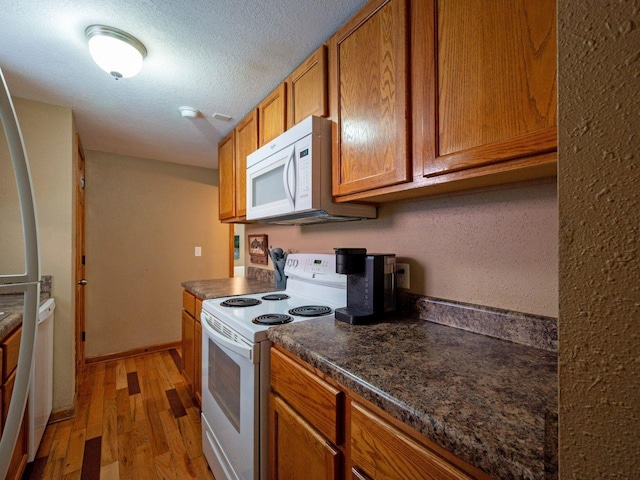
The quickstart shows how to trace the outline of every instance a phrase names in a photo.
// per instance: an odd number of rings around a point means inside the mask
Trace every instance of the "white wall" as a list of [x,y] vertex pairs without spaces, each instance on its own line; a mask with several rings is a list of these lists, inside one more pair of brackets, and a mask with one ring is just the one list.
[[[182,281],[229,277],[229,226],[218,222],[218,202],[217,171],[209,169],[86,150],[86,272],[88,283],[86,290],[86,357],[122,352],[143,347],[181,340]],[[202,256],[194,257],[194,246],[201,246]]]
[[72,407],[75,387],[75,345],[74,341],[75,319],[75,291],[73,265],[74,251],[73,224],[73,117],[70,109],[14,98],[14,102],[23,136],[29,162],[36,202],[41,255],[41,270],[43,274],[52,275],[52,295],[56,301],[54,336],[54,375],[53,410]]

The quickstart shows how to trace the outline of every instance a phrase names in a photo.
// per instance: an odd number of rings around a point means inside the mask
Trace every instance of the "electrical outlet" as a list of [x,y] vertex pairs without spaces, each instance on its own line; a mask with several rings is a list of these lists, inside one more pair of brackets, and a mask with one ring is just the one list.
[[410,287],[410,269],[409,264],[403,263],[397,263],[396,268],[396,283],[398,288],[409,289]]
[[195,249],[195,256],[198,257],[202,255],[201,247],[200,246],[196,246]]

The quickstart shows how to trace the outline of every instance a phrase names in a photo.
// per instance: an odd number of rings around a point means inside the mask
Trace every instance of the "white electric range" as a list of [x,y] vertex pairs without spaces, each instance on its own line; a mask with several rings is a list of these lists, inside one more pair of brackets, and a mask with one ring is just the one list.
[[216,480],[235,479],[265,480],[268,476],[268,430],[269,352],[271,344],[267,337],[267,330],[273,325],[317,319],[333,315],[334,309],[346,306],[346,276],[335,272],[335,254],[289,254],[285,266],[286,290],[205,300],[201,316],[202,330],[202,428],[203,450]]

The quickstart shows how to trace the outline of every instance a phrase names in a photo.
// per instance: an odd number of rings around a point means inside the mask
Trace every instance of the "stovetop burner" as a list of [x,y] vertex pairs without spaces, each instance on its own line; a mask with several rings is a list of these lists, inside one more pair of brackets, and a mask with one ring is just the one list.
[[304,306],[296,307],[289,310],[288,314],[307,317],[312,317],[328,315],[332,313],[332,309],[326,306],[312,305],[306,305]]
[[278,314],[271,313],[265,314],[252,319],[253,324],[270,325],[277,325],[292,322],[293,318],[287,315],[283,314]]
[[228,307],[248,307],[258,305],[262,303],[261,301],[257,299],[241,297],[231,298],[220,303],[221,306]]
[[262,300],[275,301],[283,300],[291,298],[289,296],[289,295],[282,293],[273,293],[275,294],[270,294],[262,296],[261,298]]

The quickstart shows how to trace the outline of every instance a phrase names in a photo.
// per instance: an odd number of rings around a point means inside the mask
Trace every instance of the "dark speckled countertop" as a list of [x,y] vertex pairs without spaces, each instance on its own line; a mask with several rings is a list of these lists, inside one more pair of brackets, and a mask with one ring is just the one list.
[[228,296],[267,292],[275,290],[273,282],[269,282],[253,278],[241,277],[234,278],[190,281],[180,283],[184,289],[202,299],[207,299]]
[[469,463],[482,469],[496,478],[548,479],[557,477],[557,353],[514,343],[423,320],[401,318],[372,325],[354,326],[329,318],[277,326],[269,329],[269,338],[345,386],[433,440]]
[[[15,329],[22,322],[24,293],[10,293],[8,294],[0,294],[0,323],[0,339],[4,337]],[[51,297],[51,276],[43,276],[43,280],[41,285],[40,298],[40,305]]]

